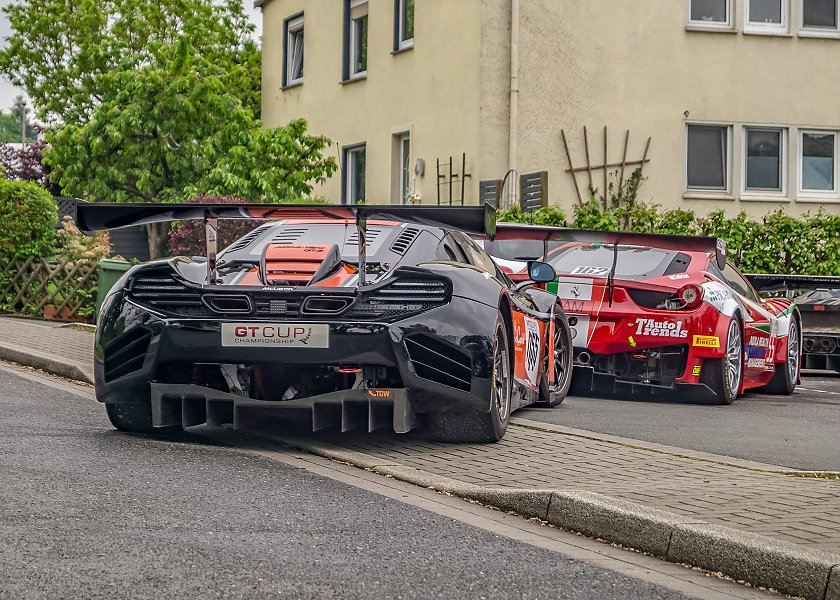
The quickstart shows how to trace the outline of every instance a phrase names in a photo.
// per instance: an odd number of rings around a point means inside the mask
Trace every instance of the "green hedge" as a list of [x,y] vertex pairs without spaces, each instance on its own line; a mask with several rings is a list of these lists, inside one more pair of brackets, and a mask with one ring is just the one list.
[[56,228],[58,222],[56,202],[45,189],[32,182],[0,180],[0,246],[0,264],[4,265],[14,258],[25,258],[32,256],[39,258],[51,258],[55,252],[54,248]]
[[680,209],[664,210],[656,205],[636,204],[629,209],[621,207],[605,212],[595,200],[575,208],[571,220],[560,207],[548,206],[528,215],[518,208],[502,211],[497,219],[501,222],[515,222],[604,231],[627,231],[687,235],[698,235],[719,237],[727,241],[730,259],[745,272],[826,275],[840,276],[840,217],[822,212],[797,218],[787,215],[781,210],[770,213],[759,220],[751,220],[743,211],[735,217],[727,217],[722,209],[699,218],[693,211]]

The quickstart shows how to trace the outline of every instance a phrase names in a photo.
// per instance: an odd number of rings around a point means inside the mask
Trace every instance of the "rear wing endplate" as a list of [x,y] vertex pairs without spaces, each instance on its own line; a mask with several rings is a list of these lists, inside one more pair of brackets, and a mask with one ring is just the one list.
[[727,257],[727,247],[724,240],[713,237],[685,236],[626,232],[611,232],[580,230],[552,227],[505,223],[497,223],[495,240],[508,240],[525,239],[529,240],[592,243],[652,247],[680,251],[714,253],[717,266],[721,269],[725,268]]
[[313,204],[219,204],[207,203],[185,204],[147,203],[92,203],[77,201],[75,219],[80,230],[88,234],[102,230],[180,220],[203,220],[205,224],[207,259],[207,284],[215,282],[217,246],[217,223],[219,219],[242,219],[275,220],[320,218],[355,221],[359,234],[359,286],[365,286],[366,243],[366,225],[369,218],[460,230],[475,235],[482,235],[492,240],[496,233],[496,210],[489,202],[478,206],[457,206],[343,205]]
[[840,289],[840,277],[826,276],[791,275],[773,274],[745,274],[745,276],[756,290],[760,292],[785,291],[794,291],[835,290]]

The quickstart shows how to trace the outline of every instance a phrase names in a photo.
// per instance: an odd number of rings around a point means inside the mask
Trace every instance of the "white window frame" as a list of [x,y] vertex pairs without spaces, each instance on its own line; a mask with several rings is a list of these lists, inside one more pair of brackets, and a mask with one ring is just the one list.
[[781,4],[781,24],[752,22],[749,19],[751,0],[744,0],[744,33],[751,34],[774,35],[789,34],[790,10],[790,0],[779,0]]
[[[733,142],[733,128],[731,124],[714,122],[692,122],[686,123],[685,134],[684,159],[684,188],[687,194],[692,195],[712,195],[727,196],[731,194],[732,186]],[[725,129],[726,133],[726,159],[724,165],[726,170],[724,176],[725,184],[725,188],[709,187],[693,187],[689,186],[688,177],[688,158],[689,126],[696,126],[717,127]]]
[[410,169],[411,147],[411,139],[410,132],[406,132],[398,136],[399,152],[398,151],[399,161],[399,182],[400,204],[406,204],[410,193]]
[[357,50],[356,44],[355,22],[361,18],[368,17],[368,38],[367,43],[369,52],[369,23],[369,5],[368,0],[350,0],[349,7],[350,13],[349,17],[348,44],[348,79],[364,78],[367,74],[367,63],[364,70],[355,71],[356,61],[355,59]]
[[354,204],[360,199],[350,199],[351,190],[353,189],[353,179],[357,176],[352,157],[353,154],[361,152],[365,154],[365,170],[367,162],[366,152],[367,148],[365,143],[344,147],[343,151],[344,159],[344,196],[342,199],[342,204]]
[[[840,131],[823,129],[799,129],[797,132],[797,177],[798,181],[797,190],[797,196],[818,199],[840,199],[840,185],[838,185],[838,173],[840,170]],[[804,163],[804,134],[824,135],[829,134],[834,136],[834,151],[833,162],[834,188],[831,190],[824,190],[806,189],[803,187],[804,179],[803,173]]]
[[[407,0],[397,0],[398,13],[397,16],[398,42],[397,50],[402,50],[410,48],[414,46],[414,35],[409,38],[406,37],[406,33],[404,29],[406,9],[407,9]],[[416,10],[416,1],[415,3],[415,12]]]
[[733,0],[726,0],[726,12],[727,18],[724,22],[712,21],[692,20],[691,16],[692,0],[686,0],[686,27],[693,29],[729,30],[733,30],[734,26],[733,14]]
[[[742,197],[777,197],[781,198],[787,196],[788,163],[788,143],[789,133],[787,127],[770,125],[748,124],[742,127],[741,133],[742,137],[741,186]],[[758,131],[767,131],[780,132],[779,173],[780,189],[747,188],[748,172],[747,164],[748,154],[748,134],[749,130]]]
[[834,0],[835,4],[835,16],[836,22],[834,27],[822,27],[806,25],[804,21],[805,19],[805,4],[806,0],[800,0],[800,20],[799,24],[800,28],[799,33],[800,37],[819,37],[840,38],[840,0]]
[[305,50],[304,14],[299,16],[288,19],[285,24],[286,46],[286,55],[284,56],[285,80],[285,86],[287,87],[303,83],[303,66],[301,66],[301,74],[298,78],[293,77],[293,66],[292,62],[293,56],[292,49],[293,35],[299,32],[304,32],[304,36],[303,49]]

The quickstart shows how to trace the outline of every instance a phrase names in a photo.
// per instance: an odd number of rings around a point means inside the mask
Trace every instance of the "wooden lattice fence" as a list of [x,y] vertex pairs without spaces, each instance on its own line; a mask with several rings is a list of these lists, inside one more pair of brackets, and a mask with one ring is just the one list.
[[6,265],[0,265],[0,313],[39,316],[69,320],[88,320],[93,314],[95,306],[99,267],[97,261],[51,261],[30,257],[26,259],[14,259]]

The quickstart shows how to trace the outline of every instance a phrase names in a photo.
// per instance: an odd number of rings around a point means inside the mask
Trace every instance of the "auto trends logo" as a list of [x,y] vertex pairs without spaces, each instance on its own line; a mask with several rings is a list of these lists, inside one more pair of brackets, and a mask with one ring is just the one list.
[[688,338],[688,333],[683,327],[683,323],[679,321],[675,322],[667,321],[657,321],[653,319],[638,319],[634,322],[637,328],[636,335],[643,336],[681,338]]

